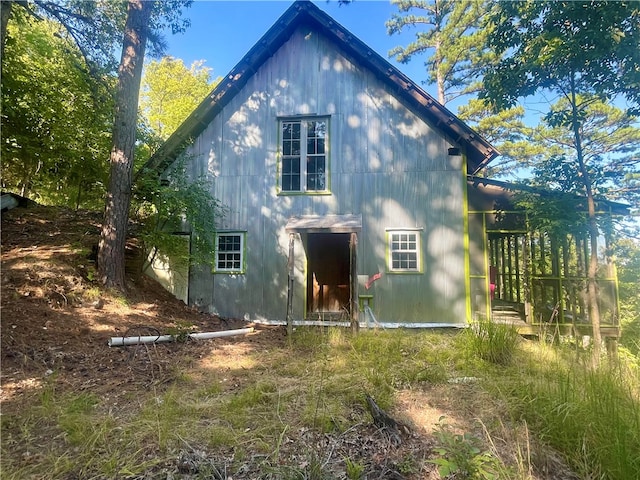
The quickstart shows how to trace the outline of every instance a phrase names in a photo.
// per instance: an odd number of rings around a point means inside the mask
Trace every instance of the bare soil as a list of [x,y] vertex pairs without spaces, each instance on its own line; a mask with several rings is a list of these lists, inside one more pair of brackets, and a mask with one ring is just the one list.
[[[117,396],[119,392],[147,391],[150,383],[159,384],[169,380],[169,366],[200,357],[211,347],[203,342],[167,343],[157,344],[148,362],[133,350],[107,346],[111,337],[179,333],[185,330],[206,332],[247,327],[245,322],[221,318],[189,308],[148,277],[140,274],[134,244],[128,245],[128,255],[134,268],[128,269],[128,289],[126,295],[104,292],[94,280],[95,270],[94,258],[99,234],[100,215],[93,212],[75,211],[59,208],[38,206],[11,210],[2,214],[1,346],[2,360],[0,399],[4,413],[21,407],[42,383],[42,379],[55,372],[57,391],[91,391],[96,394]],[[260,328],[260,334],[241,338],[243,343],[275,345],[283,342],[283,330],[276,328]],[[238,337],[218,338],[217,343],[235,343]]]

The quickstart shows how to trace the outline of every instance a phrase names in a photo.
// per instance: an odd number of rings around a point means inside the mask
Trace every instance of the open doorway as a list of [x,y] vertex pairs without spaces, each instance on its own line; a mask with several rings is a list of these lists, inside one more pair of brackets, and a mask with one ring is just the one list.
[[307,237],[307,318],[311,319],[329,314],[332,316],[337,315],[349,315],[351,311],[350,304],[351,295],[350,286],[350,233],[309,233]]

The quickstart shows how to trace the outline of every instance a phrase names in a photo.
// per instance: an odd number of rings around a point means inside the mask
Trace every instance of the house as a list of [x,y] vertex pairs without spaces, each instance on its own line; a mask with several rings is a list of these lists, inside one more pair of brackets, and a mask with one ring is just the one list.
[[476,317],[491,314],[489,248],[485,228],[495,206],[469,209],[468,192],[478,190],[471,181],[499,152],[413,82],[309,1],[296,1],[174,133],[145,166],[162,172],[182,155],[193,177],[211,176],[211,192],[229,208],[218,229],[214,270],[172,264],[170,258],[153,266],[153,274],[186,303],[228,317],[268,323],[323,322],[416,327],[463,326]]

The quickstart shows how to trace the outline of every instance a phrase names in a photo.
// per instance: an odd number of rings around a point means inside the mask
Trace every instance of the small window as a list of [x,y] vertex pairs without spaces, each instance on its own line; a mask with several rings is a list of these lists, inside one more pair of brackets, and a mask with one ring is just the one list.
[[390,272],[421,272],[420,239],[420,231],[393,230],[395,231],[388,231],[388,249],[389,253],[388,266]]
[[227,233],[218,233],[217,237],[216,254],[216,261],[215,272],[240,273],[244,271],[244,240],[245,234],[242,232],[231,232]]
[[328,121],[327,117],[317,118],[309,118],[300,119],[289,119],[280,121],[281,142],[280,149],[281,156],[280,177],[280,188],[282,192],[328,192],[328,161],[327,157],[328,139]]

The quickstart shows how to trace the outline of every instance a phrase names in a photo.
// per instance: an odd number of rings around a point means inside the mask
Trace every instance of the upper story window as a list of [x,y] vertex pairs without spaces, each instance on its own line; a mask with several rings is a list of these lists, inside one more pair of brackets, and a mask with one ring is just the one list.
[[419,273],[421,270],[421,260],[420,231],[414,230],[392,230],[387,232],[388,238],[388,268],[389,272],[406,273]]
[[280,188],[282,192],[328,192],[328,160],[327,156],[328,142],[328,117],[306,117],[298,119],[280,119],[280,150],[281,154],[280,179]]

